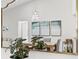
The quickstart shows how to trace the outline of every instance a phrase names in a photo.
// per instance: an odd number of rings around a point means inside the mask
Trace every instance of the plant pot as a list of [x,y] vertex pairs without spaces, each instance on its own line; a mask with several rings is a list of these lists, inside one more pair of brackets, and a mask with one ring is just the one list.
[[12,59],[23,59],[21,57],[15,56],[13,55],[9,57]]
[[[12,59],[22,59],[21,57],[15,56],[13,55],[9,57]],[[24,57],[22,58],[27,58],[28,56],[29,55],[24,55]]]
[[10,58],[14,58],[14,55],[11,55]]
[[17,55],[14,59],[23,59],[19,57]]
[[29,56],[24,56],[24,58],[27,58]]

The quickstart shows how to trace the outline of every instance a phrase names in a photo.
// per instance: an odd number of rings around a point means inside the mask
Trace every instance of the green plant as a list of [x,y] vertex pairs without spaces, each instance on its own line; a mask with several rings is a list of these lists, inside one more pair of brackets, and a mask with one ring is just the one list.
[[26,40],[27,39],[17,38],[16,38],[10,46],[11,50],[10,48],[11,55],[12,54],[14,55],[10,56],[11,58],[16,59],[23,59],[23,58],[28,56],[29,51],[28,46],[24,46],[22,42]]
[[33,37],[32,38],[32,43],[34,46],[36,42],[37,43],[38,40],[44,37],[36,36],[35,36]]
[[36,47],[36,48],[41,50],[45,48],[46,48],[46,43],[45,45],[44,41],[38,41]]

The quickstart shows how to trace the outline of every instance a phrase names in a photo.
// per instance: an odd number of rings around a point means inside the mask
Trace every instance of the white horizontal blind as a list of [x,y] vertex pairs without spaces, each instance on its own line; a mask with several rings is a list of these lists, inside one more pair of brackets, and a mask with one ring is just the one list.
[[32,35],[39,35],[39,22],[33,22],[32,25]]
[[60,21],[51,21],[51,35],[60,35],[61,29],[60,30],[61,25]]
[[58,21],[49,21],[51,22],[47,21],[37,22],[32,22],[32,35],[44,35],[42,36],[47,35],[49,35],[47,36],[52,35],[53,35],[57,36],[55,35],[60,36],[61,34],[61,21],[60,20]]
[[45,20],[44,22],[40,22],[40,32],[41,34],[39,35],[49,35],[49,22],[48,21],[46,22]]

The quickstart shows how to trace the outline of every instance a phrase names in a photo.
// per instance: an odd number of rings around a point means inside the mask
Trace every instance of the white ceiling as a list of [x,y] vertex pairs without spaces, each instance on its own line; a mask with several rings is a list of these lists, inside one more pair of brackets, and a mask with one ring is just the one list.
[[[7,9],[9,9],[20,5],[24,3],[26,3],[30,1],[33,1],[31,0],[16,0],[15,2],[9,5]],[[13,0],[1,0],[1,6],[2,8],[9,2]],[[6,1],[7,1],[7,2],[6,3]]]

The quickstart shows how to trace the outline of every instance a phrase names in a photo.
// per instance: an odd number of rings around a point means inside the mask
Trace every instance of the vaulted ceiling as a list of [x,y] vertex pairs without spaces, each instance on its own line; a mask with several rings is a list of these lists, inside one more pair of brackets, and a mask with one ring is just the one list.
[[[31,0],[13,0],[15,1],[11,0],[1,0],[1,8],[3,8],[9,3],[11,4],[8,5],[7,9],[15,7],[20,5],[24,3],[26,3],[30,1],[33,1]],[[10,3],[11,1],[12,3]],[[12,1],[13,1],[14,2],[12,2]]]

